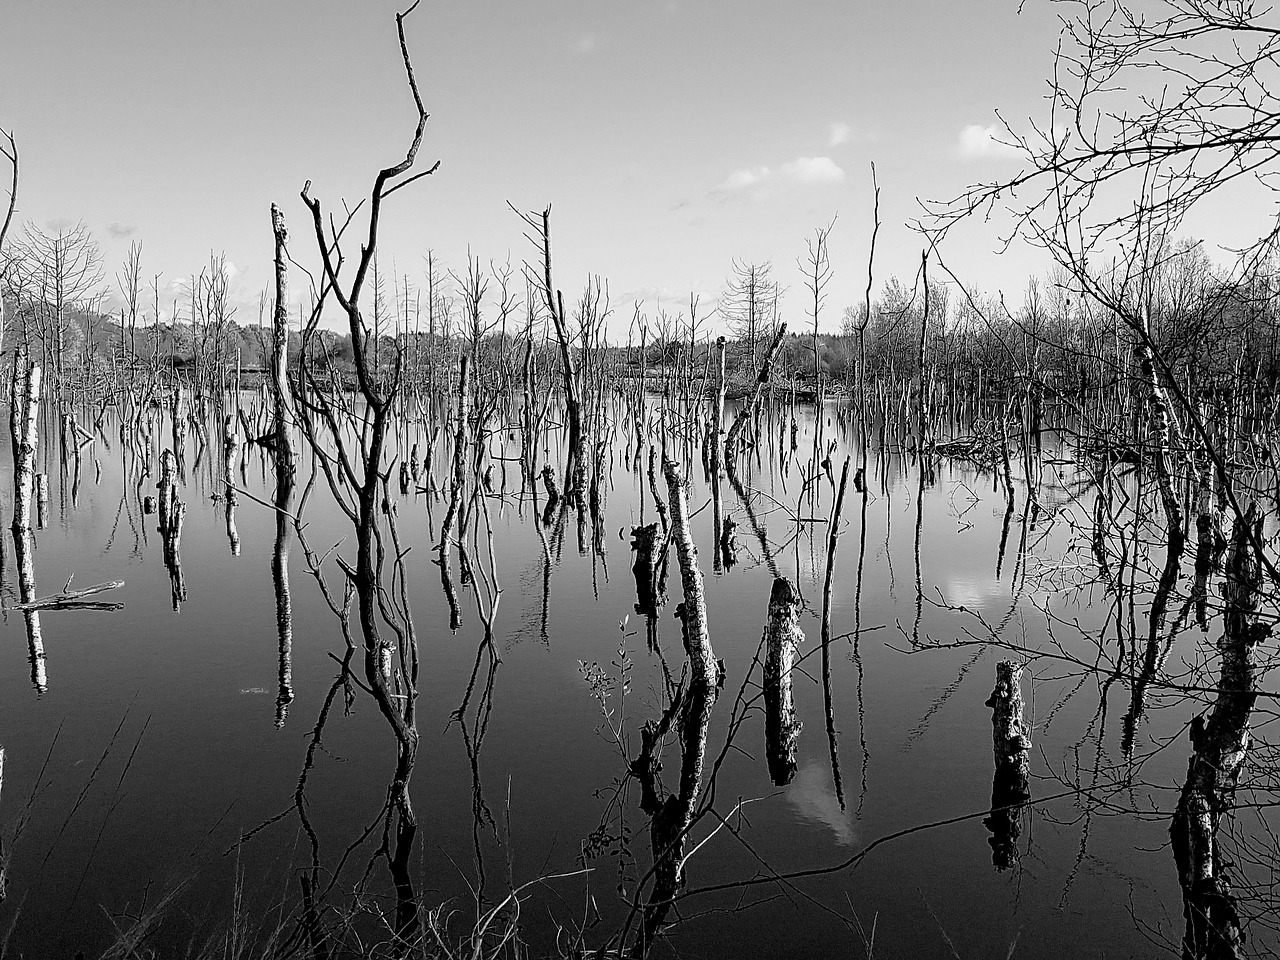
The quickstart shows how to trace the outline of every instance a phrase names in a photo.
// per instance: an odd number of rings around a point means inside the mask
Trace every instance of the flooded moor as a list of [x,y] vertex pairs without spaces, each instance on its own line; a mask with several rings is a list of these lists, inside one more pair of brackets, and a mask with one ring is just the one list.
[[[8,888],[0,920],[12,956],[176,956],[212,946],[232,957],[269,947],[282,956],[371,955],[426,934],[452,955],[615,955],[650,937],[656,956],[1137,956],[1178,949],[1188,921],[1171,827],[1203,714],[1220,696],[1215,642],[1224,632],[1219,572],[1197,596],[1192,548],[1175,558],[1151,531],[1152,484],[1130,465],[1092,461],[1066,438],[1046,438],[1029,483],[1024,460],[985,459],[963,424],[931,455],[916,457],[883,424],[861,435],[850,403],[764,402],[747,455],[721,478],[693,425],[698,402],[614,397],[603,410],[593,496],[557,502],[527,475],[517,434],[494,412],[474,458],[475,495],[457,511],[458,540],[439,548],[450,501],[449,405],[396,421],[388,435],[377,551],[386,661],[367,665],[354,580],[358,537],[314,450],[302,444],[293,482],[281,484],[270,447],[245,441],[265,419],[265,390],[207,406],[81,410],[75,429],[45,417],[34,456],[50,487],[27,549],[5,535],[3,652],[5,855]],[[1269,709],[1259,706],[1230,824],[1220,826],[1236,883],[1223,892],[1257,953],[1273,952],[1274,762]],[[678,526],[690,533],[705,595],[705,630],[716,660],[704,684],[681,577]],[[672,501],[662,465],[683,476],[683,505]],[[554,462],[564,448],[553,428],[542,453]],[[395,805],[411,796],[413,832]]]

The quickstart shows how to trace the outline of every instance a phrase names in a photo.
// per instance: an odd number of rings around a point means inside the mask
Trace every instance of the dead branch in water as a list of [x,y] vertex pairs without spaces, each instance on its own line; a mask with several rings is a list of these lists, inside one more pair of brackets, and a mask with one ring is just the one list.
[[84,598],[124,586],[124,580],[115,580],[76,590],[70,590],[70,578],[63,591],[33,600],[4,605],[0,609],[9,610],[88,609],[117,610],[124,608],[124,604],[119,602],[87,601]]

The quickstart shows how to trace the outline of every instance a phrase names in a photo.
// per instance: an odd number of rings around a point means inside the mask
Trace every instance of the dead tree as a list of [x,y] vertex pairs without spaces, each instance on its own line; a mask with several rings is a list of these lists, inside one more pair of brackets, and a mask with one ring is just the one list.
[[275,297],[273,313],[270,377],[274,409],[275,448],[273,452],[278,464],[282,462],[289,471],[295,470],[295,457],[290,429],[293,423],[292,395],[288,377],[288,318],[287,231],[283,214],[276,205],[272,204],[271,211],[274,241]]
[[[11,181],[6,215],[0,227],[0,254],[4,248],[4,243],[16,208],[19,173],[19,161],[17,148],[12,132],[0,130],[0,136],[7,140],[8,146],[0,145],[0,156],[4,157],[11,167]],[[5,323],[5,309],[3,293],[3,283],[0,283],[0,346],[3,346],[3,338]],[[0,264],[0,282],[4,277],[4,264]]]
[[1001,661],[996,668],[996,685],[986,705],[992,709],[993,746],[995,765],[992,790],[991,812],[983,823],[992,834],[988,841],[992,849],[992,863],[999,870],[1005,870],[1018,862],[1017,844],[1020,834],[1021,806],[1030,799],[1029,774],[1030,730],[1023,718],[1023,704],[1020,685],[1021,667],[1012,661]]
[[785,786],[794,778],[797,767],[796,750],[801,723],[797,720],[792,691],[791,671],[797,646],[805,637],[798,624],[801,596],[788,578],[778,577],[773,581],[768,607],[768,616],[765,632],[764,692],[765,706],[766,755],[771,781],[778,786]]
[[540,275],[528,268],[530,283],[539,288],[553,324],[561,359],[562,379],[567,427],[567,448],[564,475],[564,496],[570,502],[580,506],[584,492],[587,460],[582,418],[582,408],[577,371],[573,357],[562,292],[554,286],[552,268],[549,206],[538,215],[521,212],[509,204],[531,232],[525,235],[540,249],[541,267]]
[[1263,519],[1255,504],[1250,504],[1244,518],[1236,521],[1226,564],[1223,592],[1225,606],[1223,635],[1218,644],[1221,660],[1217,696],[1207,715],[1194,717],[1190,730],[1193,752],[1171,827],[1172,844],[1184,899],[1184,958],[1234,958],[1239,956],[1244,935],[1226,874],[1226,862],[1219,840],[1220,822],[1232,812],[1238,779],[1247,758],[1251,741],[1250,719],[1257,697],[1258,647],[1271,636],[1273,627],[1258,615],[1263,595],[1264,570],[1254,545],[1260,541]]
[[727,434],[725,441],[725,464],[732,478],[735,472],[740,435],[747,423],[758,411],[762,400],[764,387],[768,384],[774,359],[785,335],[786,322],[779,324],[774,337],[766,353],[758,373],[751,398],[739,411]]
[[[311,197],[309,180],[300,194],[310,212],[323,273],[317,305],[304,332],[303,357],[320,318],[320,305],[331,295],[345,314],[352,344],[357,388],[365,409],[359,413],[304,360],[305,390],[298,391],[297,408],[309,445],[326,478],[328,487],[355,530],[355,560],[338,560],[354,590],[363,651],[364,678],[368,688],[397,740],[397,759],[387,802],[385,855],[397,893],[395,934],[406,946],[417,939],[421,926],[409,868],[418,825],[408,789],[416,760],[419,738],[416,723],[418,652],[403,570],[403,554],[394,544],[396,530],[393,512],[386,508],[388,471],[384,468],[387,434],[402,380],[403,358],[399,350],[389,379],[377,377],[369,348],[370,333],[360,303],[376,252],[383,203],[398,190],[437,171],[440,163],[411,174],[428,120],[405,39],[404,22],[417,6],[417,2],[396,17],[397,34],[407,81],[416,110],[416,126],[404,159],[377,172],[368,199],[367,229],[351,279],[344,279],[343,236],[360,209],[351,210],[343,223],[327,225],[320,201]],[[387,532],[391,533],[392,578],[386,584]]]
[[[687,691],[678,692],[660,721],[647,723],[642,733],[642,754],[631,766],[642,782],[642,808],[651,815],[650,836],[654,860],[652,891],[644,907],[639,935],[632,946],[632,956],[645,957],[664,923],[683,879],[687,835],[695,820],[695,810],[702,792],[704,767],[711,712],[716,702],[720,671],[714,657],[707,624],[704,585],[688,523],[686,483],[680,466],[668,459],[662,468],[668,485],[671,515],[671,538],[675,544],[682,582],[683,600],[677,607],[690,669]],[[675,722],[680,730],[681,756],[678,790],[663,799],[658,797],[656,747]]]

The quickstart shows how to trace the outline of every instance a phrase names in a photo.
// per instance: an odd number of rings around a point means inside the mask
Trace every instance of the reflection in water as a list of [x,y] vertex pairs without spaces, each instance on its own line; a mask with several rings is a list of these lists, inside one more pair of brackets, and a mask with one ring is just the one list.
[[163,561],[170,575],[172,608],[176,612],[180,611],[181,603],[187,600],[187,588],[182,566],[180,544],[183,524],[187,506],[178,498],[176,483],[177,466],[181,461],[170,448],[161,454],[161,472],[158,484],[159,493],[158,515],[159,531],[161,535]]
[[[1055,825],[1027,849],[1032,809],[1079,831],[1080,868],[1070,878],[1081,898],[1110,890],[1115,881],[1099,862],[1175,898],[1185,883],[1189,955],[1213,955],[1214,943],[1236,943],[1235,928],[1263,915],[1255,891],[1240,880],[1240,848],[1266,861],[1266,834],[1234,818],[1230,785],[1223,783],[1236,755],[1238,770],[1269,776],[1270,749],[1213,722],[1239,705],[1225,694],[1229,672],[1225,653],[1222,679],[1198,672],[1170,678],[1165,660],[1178,662],[1182,650],[1168,651],[1182,629],[1188,583],[1160,544],[1153,546],[1150,510],[1140,526],[1109,500],[1101,505],[1110,527],[1102,535],[1110,578],[1097,579],[1088,521],[1097,504],[1082,503],[1078,528],[1047,531],[1064,514],[1041,489],[1024,502],[1021,532],[1014,527],[1006,490],[993,483],[990,516],[978,521],[972,540],[938,529],[947,482],[982,476],[938,461],[939,487],[918,494],[914,461],[904,482],[893,452],[882,453],[882,475],[889,495],[871,512],[865,473],[854,489],[862,496],[856,572],[835,567],[845,475],[836,456],[819,472],[789,451],[793,412],[786,407],[764,410],[750,460],[742,459],[739,517],[753,515],[760,528],[745,546],[766,546],[759,560],[707,581],[701,618],[691,603],[681,522],[710,567],[707,550],[720,560],[733,521],[721,516],[718,537],[715,517],[712,418],[667,411],[647,445],[657,463],[660,433],[668,434],[668,451],[705,451],[706,486],[656,498],[641,445],[614,468],[621,485],[610,488],[607,463],[596,453],[584,507],[557,502],[545,527],[543,486],[506,492],[494,464],[530,442],[540,450],[559,428],[552,400],[547,431],[530,440],[493,425],[501,422],[501,411],[467,438],[468,458],[449,555],[468,572],[469,583],[455,582],[458,566],[441,565],[441,584],[427,565],[426,552],[440,541],[420,518],[441,478],[447,497],[452,460],[448,446],[436,451],[436,476],[414,472],[421,453],[405,468],[417,489],[403,493],[393,468],[390,485],[371,479],[362,459],[374,437],[377,415],[322,380],[300,400],[324,452],[310,456],[311,483],[335,489],[338,505],[313,503],[307,522],[289,515],[295,499],[292,475],[260,444],[263,468],[248,473],[276,509],[271,564],[280,676],[276,723],[297,723],[302,704],[318,704],[292,803],[284,813],[303,841],[298,887],[292,888],[290,950],[297,956],[343,956],[346,949],[375,927],[390,951],[410,954],[446,895],[460,898],[460,928],[489,917],[503,902],[491,930],[516,930],[536,941],[530,953],[546,954],[544,907],[568,928],[556,897],[505,901],[514,872],[531,863],[534,871],[551,872],[568,857],[580,811],[575,805],[594,791],[608,794],[612,777],[617,795],[609,801],[607,836],[601,834],[592,850],[618,859],[621,898],[611,896],[597,865],[583,929],[574,933],[585,954],[644,954],[667,937],[673,951],[698,952],[677,922],[699,917],[693,937],[724,934],[725,950],[741,950],[730,937],[758,936],[775,924],[772,908],[749,909],[759,899],[793,896],[798,920],[786,930],[806,931],[845,909],[845,889],[861,912],[884,909],[906,956],[929,952],[918,948],[907,908],[880,902],[897,896],[878,869],[920,885],[964,956],[982,949],[959,941],[968,934],[955,915],[987,916],[1008,909],[1039,933],[1058,929],[1039,919],[1039,903],[1053,905],[1077,835]],[[628,766],[604,768],[598,743],[567,719],[581,706],[562,685],[565,658],[600,656],[601,623],[607,636],[628,611],[645,620],[646,647],[627,651],[631,696],[616,729]],[[869,858],[860,870],[849,869],[863,855],[839,848],[961,817],[975,829],[980,818],[990,831],[991,859],[1000,868],[1036,866],[999,879],[973,854],[973,829],[930,832],[930,863],[964,882],[940,881],[929,868]],[[1166,773],[1171,734],[1190,715],[1182,682],[1211,704],[1196,728],[1176,834],[1177,877],[1151,839],[1150,821],[1172,815],[1175,794],[1147,787]],[[102,562],[125,562],[126,551],[110,549],[122,537],[148,469],[131,445],[116,467],[123,477],[119,505],[109,463],[101,492],[86,483],[72,524],[108,503],[102,512],[112,532]],[[987,651],[1030,665],[1038,655],[1035,697],[1028,686],[1024,721],[1016,675],[1000,682],[992,701],[996,770],[974,726],[987,720],[980,701],[991,689],[961,682]],[[803,503],[817,520],[828,519],[825,565],[816,535],[804,556],[763,539],[764,501]],[[1026,748],[1011,749],[1015,736],[999,729],[1035,726],[1049,775],[1073,781],[1065,785],[1081,798],[1066,800],[1038,786],[1033,800],[1026,775]],[[519,609],[530,616],[529,635],[540,608],[546,647],[517,643],[521,632],[497,623],[498,576],[519,571]],[[224,563],[226,570],[243,570],[228,559],[220,516],[187,528],[186,564]],[[308,604],[328,605],[343,633],[327,675],[323,648],[313,649],[292,629],[314,622]],[[900,621],[909,638],[913,613],[919,617],[920,654],[899,659],[895,647],[863,641],[863,623]],[[669,565],[679,567],[684,648],[658,642]],[[763,645],[753,661],[764,590],[788,588],[779,621],[791,641]],[[887,591],[887,560],[917,551],[922,588],[903,592],[895,606]],[[631,541],[630,576],[610,580],[600,550],[606,512],[609,529]],[[1009,612],[988,636],[983,622],[953,609],[1008,589]],[[159,459],[159,514],[166,539],[177,496],[175,450]],[[1132,813],[1135,853],[1103,846],[1102,814]],[[196,497],[207,486],[228,491],[234,451],[191,472]],[[408,599],[429,604],[430,634],[422,643],[431,665],[420,681]],[[823,631],[821,676],[797,654],[794,670],[786,663],[801,629]],[[716,714],[722,673],[711,659],[709,639],[747,693]],[[826,747],[807,741],[811,757],[798,757],[795,735],[801,720],[826,723]],[[1125,730],[1130,761],[1107,755],[1126,706],[1142,735]],[[563,549],[574,523],[589,517],[589,561]],[[57,569],[51,559],[71,535],[60,527],[41,537],[41,571]],[[1129,949],[1135,933],[1111,912],[1097,922]],[[990,590],[975,570],[988,567],[998,538],[1009,542]],[[21,569],[31,566],[30,538],[15,544],[19,575],[10,588],[24,596]],[[341,429],[350,471],[341,462],[327,427],[324,403]],[[318,589],[291,584],[287,564],[303,562]],[[968,647],[947,661],[924,650],[935,637],[939,645]],[[785,790],[772,790],[759,757],[760,728],[764,728],[769,773]],[[405,436],[383,453],[383,469],[412,445]],[[849,769],[856,716],[861,788]],[[1045,535],[1032,534],[1035,504],[1048,516]],[[1253,644],[1255,678],[1264,670],[1267,645]],[[849,638],[852,670],[830,654]],[[1207,651],[1188,646],[1185,660],[1199,671]],[[445,858],[461,864],[476,910]],[[925,784],[946,784],[935,792],[904,780],[920,767]],[[877,777],[872,791],[866,785],[870,751],[876,749]],[[1056,582],[1079,588],[1064,611]],[[430,763],[415,764],[419,726],[429,739],[421,747]],[[513,841],[504,822],[504,797],[512,797]],[[913,513],[890,537],[889,514]],[[926,600],[941,590],[951,606],[925,607]],[[845,725],[845,757],[838,756],[837,718]],[[981,584],[969,599],[947,584]],[[884,746],[902,745],[916,754],[906,761]],[[1133,910],[1144,924],[1154,913],[1139,901]],[[137,528],[134,553],[142,557],[145,525]],[[1118,605],[1112,593],[1118,578],[1128,592]],[[557,837],[551,857],[544,856],[543,836]],[[775,585],[766,566],[771,560],[784,576]],[[1096,703],[1074,692],[1101,687]],[[1253,846],[1223,849],[1238,834]],[[446,618],[460,631],[452,641],[442,629]],[[1081,622],[1088,634],[1068,635],[1068,624]],[[251,742],[240,748],[250,758],[262,749]],[[309,551],[302,528],[322,547]],[[359,767],[365,782],[355,784],[349,771]],[[264,652],[259,644],[249,656],[260,664]],[[249,422],[261,424],[265,415],[255,409]],[[1164,872],[1161,880],[1147,882],[1152,869]],[[242,506],[257,488],[242,489]],[[361,524],[371,517],[374,528],[362,533]]]
[[271,564],[275,600],[278,641],[278,687],[275,722],[277,728],[284,726],[290,705],[294,699],[292,665],[293,624],[292,617],[292,602],[288,569],[291,532],[290,516],[294,486],[294,468],[279,456],[276,463],[275,535]]
[[830,829],[836,844],[840,846],[850,846],[854,843],[857,814],[852,809],[846,809],[844,802],[833,790],[825,769],[819,762],[800,763],[796,776],[785,793],[785,798],[801,817],[822,824]]

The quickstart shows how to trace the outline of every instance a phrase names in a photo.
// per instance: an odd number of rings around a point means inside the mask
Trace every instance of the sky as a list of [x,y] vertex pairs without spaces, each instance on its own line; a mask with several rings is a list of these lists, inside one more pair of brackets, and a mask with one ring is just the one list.
[[[1013,174],[1018,161],[988,136],[1002,115],[1015,121],[1042,115],[1058,25],[1047,2],[1009,0],[912,0],[879,4],[829,0],[630,0],[425,0],[405,23],[408,43],[430,119],[419,157],[421,169],[440,159],[439,171],[387,200],[379,249],[382,270],[423,285],[426,250],[458,270],[468,255],[515,264],[534,255],[508,202],[525,211],[551,206],[555,281],[571,302],[593,274],[609,282],[614,338],[624,339],[636,300],[647,315],[685,310],[693,293],[708,316],[737,261],[769,262],[785,290],[781,313],[792,327],[812,327],[801,266],[808,239],[835,217],[829,248],[833,273],[819,327],[838,330],[843,308],[862,301],[872,223],[871,163],[882,188],[874,289],[894,274],[910,284],[924,241],[909,228],[922,200],[952,197],[968,183]],[[307,180],[328,211],[366,195],[378,168],[402,158],[416,120],[397,45],[393,4],[384,0],[60,0],[6,0],[0,43],[0,128],[14,131],[22,159],[18,218],[48,228],[84,221],[100,244],[111,287],[131,241],[143,241],[143,274],[160,273],[166,302],[217,253],[229,261],[238,322],[257,322],[259,294],[272,280],[269,204],[279,202],[290,226],[292,255],[313,266],[315,242],[299,192]],[[948,241],[940,254],[967,284],[1019,300],[1028,275],[1049,269],[1037,252],[1018,246],[1002,254],[997,227],[976,222]]]

